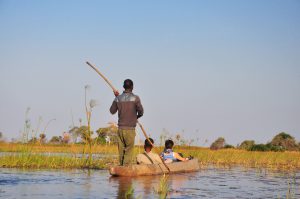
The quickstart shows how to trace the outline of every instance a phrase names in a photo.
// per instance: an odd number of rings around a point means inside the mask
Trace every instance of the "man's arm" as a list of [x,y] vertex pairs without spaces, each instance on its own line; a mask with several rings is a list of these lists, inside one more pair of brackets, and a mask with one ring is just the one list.
[[110,108],[110,110],[111,114],[115,114],[116,113],[118,109],[116,100],[114,100]]
[[144,110],[142,105],[141,102],[140,98],[137,96],[136,103],[137,117],[138,118],[142,117],[144,113]]

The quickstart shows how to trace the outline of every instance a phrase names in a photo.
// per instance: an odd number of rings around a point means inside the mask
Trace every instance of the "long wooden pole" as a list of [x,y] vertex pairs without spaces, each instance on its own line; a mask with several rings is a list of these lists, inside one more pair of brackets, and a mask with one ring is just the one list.
[[93,65],[87,61],[86,64],[87,64],[97,72],[108,84],[112,89],[114,93],[115,92],[117,91],[117,90],[107,78]]
[[[137,120],[137,123],[141,129],[144,135],[150,144],[154,147],[156,147],[154,145],[149,138],[142,124]],[[170,172],[170,169],[169,168],[164,161],[161,156],[159,156],[162,162],[169,172]]]
[[[117,90],[107,78],[100,72],[97,68],[87,61],[86,64],[87,64],[97,72],[105,81],[105,83],[106,81],[111,88],[112,88],[113,92],[116,92]],[[154,145],[149,138],[144,128],[141,123],[137,120],[137,123],[141,129],[144,135],[149,142],[149,144],[150,142],[152,146],[155,147]],[[166,164],[162,159],[161,157],[160,157],[162,161],[162,162],[169,172],[170,172],[170,170],[168,166]]]

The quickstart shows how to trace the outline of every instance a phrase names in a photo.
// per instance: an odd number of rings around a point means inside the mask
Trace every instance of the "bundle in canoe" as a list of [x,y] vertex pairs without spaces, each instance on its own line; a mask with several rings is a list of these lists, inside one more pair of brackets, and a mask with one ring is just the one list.
[[181,173],[198,171],[199,170],[199,166],[198,159],[193,159],[188,161],[182,162],[176,162],[168,164],[166,165],[170,168],[170,173],[167,169],[163,164],[148,164],[125,166],[119,166],[111,167],[109,171],[112,176],[137,176],[154,175],[158,175],[166,173],[166,174],[171,173]]

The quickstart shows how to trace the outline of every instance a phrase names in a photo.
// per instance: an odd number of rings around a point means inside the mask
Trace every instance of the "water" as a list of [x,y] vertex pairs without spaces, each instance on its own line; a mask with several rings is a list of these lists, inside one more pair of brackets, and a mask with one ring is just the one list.
[[[160,180],[160,176],[150,176],[130,178],[125,177],[111,178],[107,170],[94,170],[90,171],[84,170],[32,170],[6,169],[0,168],[0,198],[5,198],[9,199],[16,198],[32,199],[41,198],[45,199],[62,198],[124,198],[126,192],[131,185],[134,189],[134,198],[158,198],[158,194],[154,192]],[[300,198],[300,171],[292,174],[281,172],[272,173],[264,171],[260,172],[254,169],[246,170],[241,168],[225,169],[217,169],[209,168],[195,173],[179,174],[169,175],[168,182],[171,190],[169,196],[171,198],[285,198],[290,186],[292,198]]]

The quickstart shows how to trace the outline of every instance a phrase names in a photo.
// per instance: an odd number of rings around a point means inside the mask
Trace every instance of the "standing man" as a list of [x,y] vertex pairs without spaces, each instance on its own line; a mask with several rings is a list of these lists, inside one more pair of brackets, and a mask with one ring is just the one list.
[[123,87],[125,90],[120,96],[117,91],[114,93],[116,97],[111,106],[110,109],[111,114],[118,112],[118,141],[119,159],[120,165],[128,165],[132,164],[133,158],[133,152],[135,136],[136,134],[135,129],[138,118],[142,117],[144,112],[143,107],[141,103],[140,98],[132,93],[133,87],[133,81],[129,79],[125,79]]

